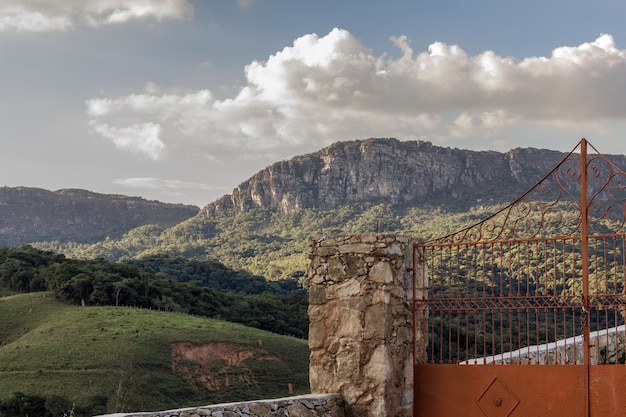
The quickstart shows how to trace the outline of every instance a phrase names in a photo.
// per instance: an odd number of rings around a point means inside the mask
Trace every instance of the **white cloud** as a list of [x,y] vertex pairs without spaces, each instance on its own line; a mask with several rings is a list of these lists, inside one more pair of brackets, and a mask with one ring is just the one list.
[[[324,37],[309,33],[262,62],[256,60],[245,67],[247,84],[229,99],[217,99],[207,90],[184,94],[163,94],[152,83],[144,93],[114,98],[95,98],[87,102],[87,112],[94,122],[115,126],[141,126],[148,122],[163,127],[161,138],[164,146],[180,142],[192,143],[206,154],[234,152],[250,156],[269,154],[287,155],[302,148],[314,149],[337,140],[377,136],[434,138],[445,141],[492,137],[514,126],[548,124],[559,127],[586,126],[601,129],[604,123],[611,120],[624,121],[626,100],[626,51],[618,49],[610,35],[602,35],[595,40],[578,46],[556,48],[549,57],[531,57],[519,60],[489,51],[470,57],[460,46],[435,42],[424,52],[415,53],[404,35],[391,40],[403,54],[398,58],[376,56],[348,31],[335,29]],[[126,146],[130,150],[137,150],[138,146]]]
[[7,31],[27,32],[62,31],[67,30],[77,25],[84,24],[95,26],[124,23],[138,19],[151,18],[159,20],[168,19],[181,19],[191,15],[194,8],[188,0],[44,0],[4,0],[0,6],[0,32]]
[[[95,118],[104,116],[115,117],[118,121],[127,120],[140,120],[147,117],[156,118],[155,122],[170,122],[184,132],[191,132],[202,130],[205,120],[210,116],[207,112],[208,106],[212,100],[212,96],[209,90],[202,90],[195,93],[183,95],[169,94],[160,94],[157,87],[151,83],[147,83],[145,94],[134,94],[116,99],[92,99],[87,101],[87,111],[88,115]],[[200,119],[200,125],[197,124]]]
[[66,16],[61,16],[51,15],[17,6],[0,6],[0,32],[14,30],[19,32],[24,31],[40,32],[49,31],[61,31],[69,29],[72,25],[71,19]]
[[144,154],[154,160],[160,159],[165,149],[165,144],[161,141],[160,136],[161,129],[160,125],[153,123],[134,124],[130,126],[120,128],[111,126],[104,123],[98,123],[92,122],[91,126],[95,132],[108,139],[112,140],[115,146],[119,149],[136,153]]

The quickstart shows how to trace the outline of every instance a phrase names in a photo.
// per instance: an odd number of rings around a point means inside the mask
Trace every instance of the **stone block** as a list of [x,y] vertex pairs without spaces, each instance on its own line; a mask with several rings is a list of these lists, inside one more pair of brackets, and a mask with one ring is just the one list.
[[331,246],[329,247],[321,247],[316,249],[314,253],[319,257],[329,257],[335,255],[337,252],[335,248]]
[[288,417],[319,417],[315,411],[305,407],[301,402],[297,402],[287,407]]
[[355,279],[350,279],[336,286],[335,293],[340,299],[347,299],[359,295],[361,290],[361,284]]
[[325,286],[321,285],[312,285],[309,290],[309,304],[314,305],[319,305],[327,303],[326,294],[326,290]]
[[335,336],[340,338],[345,337],[355,339],[360,338],[363,329],[360,318],[361,312],[354,309],[342,308],[330,313],[326,322],[328,327],[331,324],[335,331],[333,332]]
[[379,238],[378,235],[361,235],[361,242],[363,243],[372,244],[377,242]]
[[347,267],[345,263],[340,259],[336,257],[327,259],[328,269],[328,280],[335,282],[340,282],[345,279],[347,275],[346,271]]
[[[325,279],[325,270],[320,270],[322,271],[315,271],[315,273],[310,273],[309,276],[309,283],[312,284],[318,285],[324,283]],[[320,269],[322,268],[321,266]]]
[[338,252],[345,254],[351,253],[349,254],[370,254],[374,248],[372,244],[362,243],[353,243],[349,244],[346,244],[338,247]]
[[364,339],[379,339],[381,340],[385,338],[386,334],[387,319],[385,313],[385,306],[382,304],[376,304],[367,309],[365,313],[364,336],[363,334]]
[[309,335],[308,342],[310,350],[318,349],[324,346],[327,334],[326,333],[326,326],[323,320],[318,320],[310,322],[309,327]]
[[371,297],[371,305],[380,304],[384,304],[386,305],[390,303],[391,299],[390,294],[389,292],[379,288],[374,288],[369,291],[369,293]]
[[347,277],[356,277],[368,274],[365,260],[362,256],[353,255],[345,255],[341,258],[345,265],[345,272]]
[[349,341],[343,345],[335,355],[336,371],[336,375],[339,379],[346,380],[357,380],[360,376],[360,358],[361,348],[353,341]]
[[390,264],[388,262],[378,261],[371,267],[368,277],[372,282],[383,283],[389,283],[393,282],[393,275]]
[[271,410],[271,406],[267,403],[264,403],[259,402],[255,403],[250,403],[249,406],[249,413],[250,413],[256,416],[264,416],[268,414]]
[[363,371],[365,377],[372,381],[376,381],[383,384],[388,378],[387,372],[391,370],[389,363],[390,359],[385,345],[381,344],[372,350],[369,362],[365,365]]
[[316,241],[320,246],[325,247],[327,246],[332,247],[336,247],[338,244],[337,238],[331,238],[323,237]]

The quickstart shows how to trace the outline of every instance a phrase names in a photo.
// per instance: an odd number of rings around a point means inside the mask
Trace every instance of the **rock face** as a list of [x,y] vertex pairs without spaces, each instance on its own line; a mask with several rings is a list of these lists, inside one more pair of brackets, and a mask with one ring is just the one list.
[[[561,161],[566,154],[560,152],[530,148],[512,150],[506,153],[490,151],[472,151],[439,147],[423,141],[401,141],[394,139],[369,139],[338,143],[314,153],[275,163],[239,185],[230,195],[226,195],[204,208],[202,213],[211,216],[232,208],[242,212],[255,207],[273,208],[286,212],[312,207],[330,209],[348,203],[360,203],[369,204],[383,201],[394,205],[409,204],[417,201],[438,205],[456,198],[460,210],[497,198],[498,204],[525,192]],[[506,187],[504,195],[501,190]]]
[[64,189],[55,192],[37,188],[17,187],[1,187],[0,192],[0,246],[18,246],[26,243],[55,240],[88,243],[96,242],[107,237],[117,237],[134,228],[148,224],[155,224],[165,227],[172,226],[195,215],[199,212],[199,207],[176,204],[169,204],[133,197],[99,194],[79,189]]

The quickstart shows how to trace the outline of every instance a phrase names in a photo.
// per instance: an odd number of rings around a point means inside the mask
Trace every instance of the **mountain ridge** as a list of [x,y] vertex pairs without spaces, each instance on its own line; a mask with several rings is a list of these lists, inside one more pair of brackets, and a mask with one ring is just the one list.
[[108,237],[115,238],[134,228],[148,224],[155,224],[161,227],[170,227],[196,215],[200,208],[181,204],[172,204],[115,194],[101,194],[85,190],[69,188],[51,191],[40,188],[18,186],[20,187],[0,187],[0,246],[18,246],[22,244],[40,241],[72,241],[80,243],[93,243]]
[[[395,205],[423,203],[440,204],[450,197],[466,201],[459,208],[464,210],[486,199],[497,203],[525,192],[563,159],[567,153],[545,149],[517,148],[506,152],[465,150],[441,147],[426,141],[402,141],[392,138],[369,138],[371,139],[339,142],[315,152],[275,163],[257,173],[237,186],[231,194],[227,194],[204,207],[198,215],[217,216],[233,208],[237,212],[244,212],[255,207],[276,209],[284,213],[305,208],[332,209],[344,204],[358,203],[367,205],[382,201]],[[510,188],[504,196],[495,195],[504,186]]]

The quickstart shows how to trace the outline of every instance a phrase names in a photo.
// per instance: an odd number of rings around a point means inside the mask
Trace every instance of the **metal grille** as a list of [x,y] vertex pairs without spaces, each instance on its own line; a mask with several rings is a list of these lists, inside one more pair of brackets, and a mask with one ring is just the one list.
[[534,187],[517,200],[480,223],[440,239],[415,245],[416,262],[425,263],[428,276],[428,290],[423,297],[415,300],[415,312],[428,312],[428,335],[427,364],[617,364],[626,362],[624,322],[626,301],[625,284],[625,267],[626,237],[624,233],[626,198],[626,174],[608,158],[602,155],[583,138],[573,151]]

